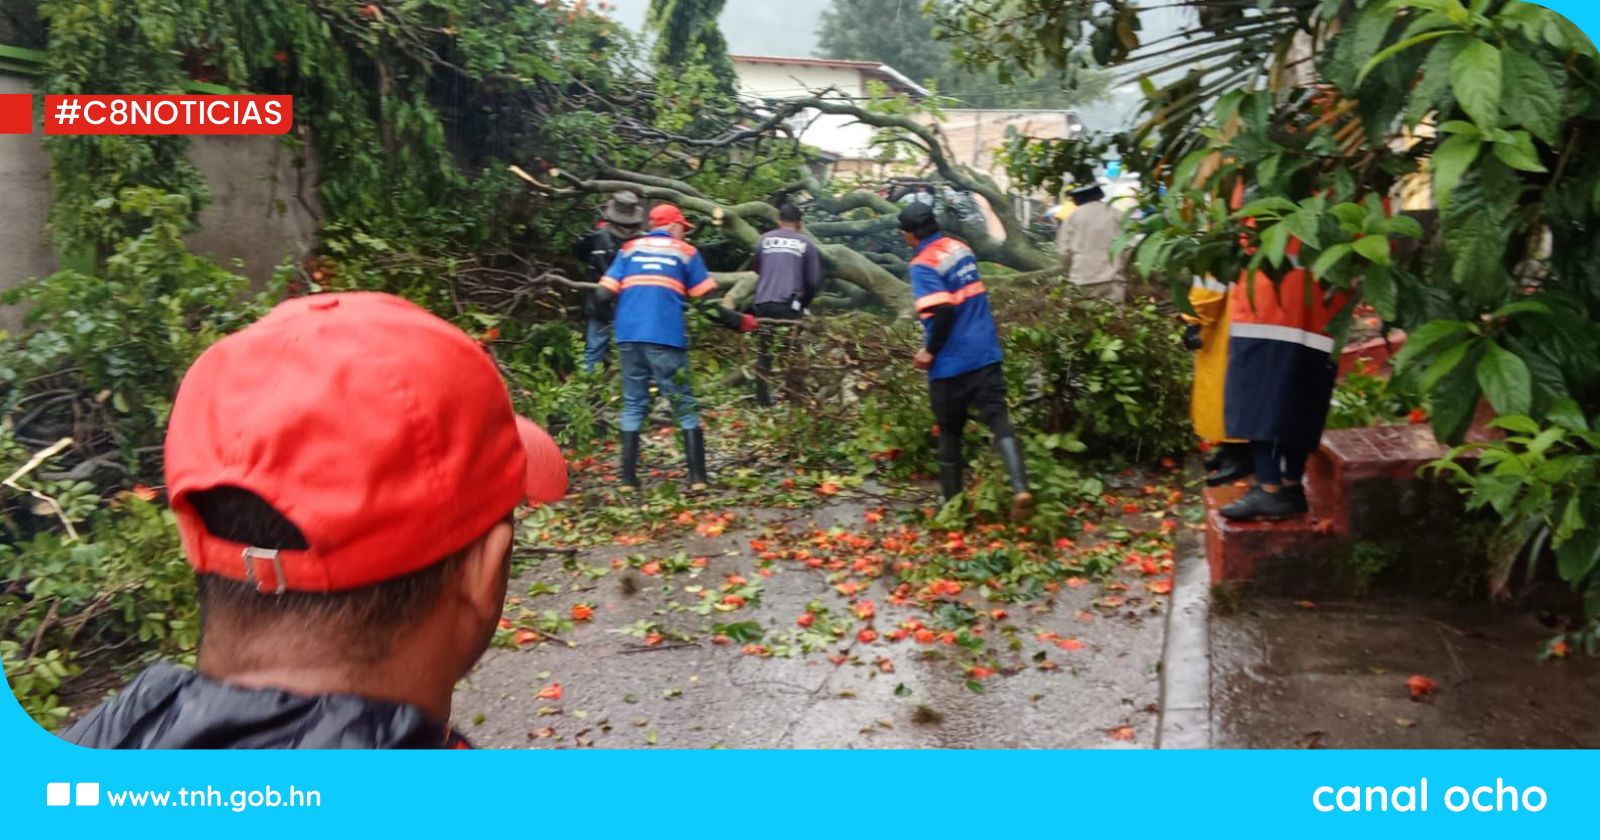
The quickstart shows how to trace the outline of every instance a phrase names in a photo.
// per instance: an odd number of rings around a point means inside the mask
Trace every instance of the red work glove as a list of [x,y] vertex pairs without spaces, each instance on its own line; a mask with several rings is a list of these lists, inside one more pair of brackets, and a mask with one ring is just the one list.
[[742,315],[738,330],[742,333],[749,333],[757,330],[759,325],[756,317],[748,313]]

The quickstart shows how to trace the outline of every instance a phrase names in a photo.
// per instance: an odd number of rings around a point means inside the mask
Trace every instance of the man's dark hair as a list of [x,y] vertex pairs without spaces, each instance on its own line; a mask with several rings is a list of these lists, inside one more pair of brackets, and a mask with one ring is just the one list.
[[898,217],[899,228],[920,240],[924,240],[938,233],[940,228],[936,213],[930,205],[919,201],[914,201],[902,209]]
[[788,223],[798,223],[802,221],[803,215],[799,207],[791,203],[786,203],[779,208],[779,217],[780,221]]
[[[344,657],[360,662],[375,662],[387,654],[397,634],[416,617],[431,612],[465,554],[458,552],[409,575],[356,589],[328,593],[287,591],[279,595],[259,592],[254,584],[210,574],[198,575],[197,585],[203,635],[209,622],[220,619],[241,627],[266,627],[289,618],[315,627]],[[191,494],[190,501],[209,532],[222,539],[266,549],[306,550],[309,546],[301,531],[261,497],[241,488],[226,486]]]

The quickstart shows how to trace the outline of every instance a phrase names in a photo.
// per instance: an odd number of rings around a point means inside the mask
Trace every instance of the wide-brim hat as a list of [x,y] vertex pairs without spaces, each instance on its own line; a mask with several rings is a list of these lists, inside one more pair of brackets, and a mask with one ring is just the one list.
[[601,208],[600,213],[601,217],[610,224],[625,227],[636,227],[645,223],[646,211],[639,195],[631,191],[624,190],[611,195]]
[[1080,205],[1103,200],[1106,196],[1103,188],[1097,183],[1080,187],[1071,191],[1068,196],[1075,205]]

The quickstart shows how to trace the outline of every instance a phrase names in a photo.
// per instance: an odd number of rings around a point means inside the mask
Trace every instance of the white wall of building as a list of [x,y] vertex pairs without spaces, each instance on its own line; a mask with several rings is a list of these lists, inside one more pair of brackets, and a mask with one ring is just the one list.
[[[798,64],[773,64],[742,61],[735,59],[734,66],[739,78],[740,93],[757,98],[788,98],[804,96],[814,91],[832,87],[851,97],[864,98],[868,95],[866,81],[859,69]],[[876,157],[876,152],[870,147],[874,131],[869,127],[857,124],[848,116],[824,115],[808,112],[795,122],[804,128],[800,140],[825,152],[847,159]]]

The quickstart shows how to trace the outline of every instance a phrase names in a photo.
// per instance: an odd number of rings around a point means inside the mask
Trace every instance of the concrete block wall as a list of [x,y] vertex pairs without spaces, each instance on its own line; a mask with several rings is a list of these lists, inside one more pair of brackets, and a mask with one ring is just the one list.
[[[285,257],[297,258],[312,249],[321,213],[315,197],[315,166],[297,167],[293,152],[277,137],[193,137],[189,155],[211,188],[213,199],[199,216],[200,228],[188,238],[190,247],[249,277],[259,288]],[[47,228],[51,196],[48,159],[41,127],[32,135],[0,135],[0,275],[0,290],[8,289],[29,278],[45,276],[57,270],[57,260]],[[35,93],[31,79],[0,74],[0,93]],[[22,313],[15,308],[0,306],[0,330],[17,330]]]

